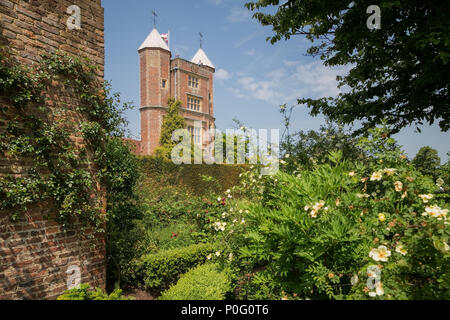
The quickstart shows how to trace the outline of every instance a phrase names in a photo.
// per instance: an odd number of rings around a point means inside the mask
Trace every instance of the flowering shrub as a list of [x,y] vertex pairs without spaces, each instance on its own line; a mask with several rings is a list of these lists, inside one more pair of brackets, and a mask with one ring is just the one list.
[[448,299],[450,283],[449,249],[448,206],[434,194],[437,188],[431,179],[424,176],[410,164],[392,139],[387,136],[385,127],[371,130],[369,137],[361,139],[359,146],[369,155],[363,164],[343,160],[339,153],[330,153],[330,164],[319,165],[312,169],[291,174],[281,172],[273,177],[260,180],[255,197],[259,197],[262,190],[262,201],[258,200],[245,208],[249,211],[244,217],[248,224],[245,236],[246,245],[240,248],[240,261],[252,261],[254,267],[261,267],[262,271],[255,277],[262,283],[272,282],[271,287],[279,290],[280,297],[288,298],[379,299]]

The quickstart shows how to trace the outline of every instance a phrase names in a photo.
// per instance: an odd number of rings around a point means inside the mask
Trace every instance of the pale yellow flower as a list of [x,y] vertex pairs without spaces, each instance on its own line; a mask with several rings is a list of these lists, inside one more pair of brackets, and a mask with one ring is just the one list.
[[352,286],[354,286],[359,282],[359,278],[357,274],[355,274],[351,277],[350,281]]
[[377,249],[373,248],[369,254],[369,258],[370,257],[376,261],[381,261],[386,262],[388,261],[388,257],[391,256],[391,251],[388,250],[386,246],[379,246]]
[[371,177],[370,180],[371,181],[380,181],[382,178],[382,173],[380,172],[374,172]]
[[386,217],[384,213],[380,213],[378,216],[378,220],[381,222],[384,222],[386,219]]
[[403,190],[403,183],[399,181],[396,181],[394,185],[395,185],[395,191],[398,192],[402,192]]
[[432,205],[434,206],[428,206],[425,208],[425,212],[422,215],[424,216],[431,215],[431,216],[439,219],[440,220],[443,218],[445,221],[448,213],[448,209],[442,209],[438,206],[436,205]]
[[423,200],[424,203],[428,203],[429,201],[429,200],[433,199],[434,196],[431,194],[423,194],[418,196]]
[[398,244],[396,248],[396,252],[397,252],[403,255],[404,257],[407,253],[407,251],[402,244]]
[[376,293],[379,297],[380,296],[384,295],[384,291],[383,286],[381,282],[379,282],[378,284],[377,282],[376,289]]
[[319,210],[325,206],[325,201],[321,200],[320,201],[316,203],[313,207],[314,210]]
[[396,173],[397,169],[391,168],[386,168],[388,169],[384,169],[383,172],[389,176],[393,176]]
[[353,171],[349,173],[350,178],[351,177],[355,176],[356,173]]

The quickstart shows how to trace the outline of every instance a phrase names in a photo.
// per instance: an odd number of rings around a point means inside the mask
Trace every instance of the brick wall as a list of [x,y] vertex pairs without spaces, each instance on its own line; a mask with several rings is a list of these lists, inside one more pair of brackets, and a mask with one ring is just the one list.
[[[80,223],[74,222],[69,230],[63,231],[60,225],[51,218],[54,214],[49,203],[41,202],[27,209],[20,222],[12,223],[9,218],[11,212],[0,212],[0,300],[13,299],[54,299],[66,290],[67,270],[69,266],[78,266],[81,270],[82,283],[89,283],[93,286],[105,287],[106,272],[104,235],[96,234],[93,230],[83,229]],[[98,77],[102,79],[104,70],[104,18],[101,0],[0,0],[0,41],[11,48],[14,55],[20,63],[29,64],[39,59],[41,53],[59,50],[72,55],[84,56],[100,67]],[[49,98],[54,108],[58,108],[64,104],[68,114],[74,122],[81,121],[81,115],[74,113],[75,107],[79,102],[76,96],[56,84]],[[29,164],[25,159],[12,159],[0,158],[0,175],[12,174],[26,175]],[[81,9],[81,30],[68,30],[66,22],[70,15],[65,12],[70,5],[78,5]],[[104,201],[104,188],[94,181],[95,189],[93,193],[100,194],[100,201]],[[82,138],[72,137],[75,144],[83,144]],[[0,103],[4,104],[5,100],[0,97]],[[95,167],[89,168],[95,171]]]

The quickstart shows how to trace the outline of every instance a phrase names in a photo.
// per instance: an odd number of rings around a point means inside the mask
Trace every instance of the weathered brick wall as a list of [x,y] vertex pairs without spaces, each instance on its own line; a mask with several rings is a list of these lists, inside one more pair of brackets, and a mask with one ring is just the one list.
[[[0,300],[11,299],[54,299],[65,290],[68,276],[66,272],[69,266],[78,266],[81,270],[82,282],[101,287],[105,286],[106,273],[104,236],[97,234],[92,230],[84,229],[80,223],[73,223],[70,230],[63,231],[61,226],[51,219],[54,213],[50,204],[42,202],[30,207],[20,222],[12,223],[10,219],[10,212],[0,212]],[[104,53],[104,18],[100,0],[0,0],[0,34],[1,42],[9,46],[19,63],[28,64],[38,60],[41,53],[59,50],[73,55],[84,56],[100,67],[98,77],[103,79]],[[63,91],[59,87],[50,95],[53,107],[57,108],[61,105],[69,106],[68,114],[74,122],[80,121],[81,117],[73,112],[74,108],[79,102],[73,93]],[[29,164],[25,159],[10,159],[0,158],[0,174],[11,174],[26,175]],[[66,23],[70,15],[65,12],[70,5],[78,5],[81,9],[81,30],[69,30]],[[94,182],[95,189],[92,194],[102,194],[100,201],[104,199],[104,188]],[[74,143],[83,144],[82,138],[73,137]],[[0,97],[0,103],[4,104],[5,100]]]

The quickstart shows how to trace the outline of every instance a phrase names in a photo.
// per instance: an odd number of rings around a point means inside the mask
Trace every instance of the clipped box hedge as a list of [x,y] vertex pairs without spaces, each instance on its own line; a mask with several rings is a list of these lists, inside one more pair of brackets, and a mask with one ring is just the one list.
[[207,244],[197,244],[182,248],[173,249],[162,251],[156,254],[152,254],[144,255],[140,260],[137,267],[139,276],[138,282],[140,286],[147,290],[153,291],[166,289],[172,284],[176,282],[182,274],[187,272],[190,269],[204,263],[207,259],[208,255],[217,251],[217,244],[205,243]]
[[158,300],[225,300],[228,293],[232,291],[232,286],[231,273],[226,270],[220,270],[217,264],[205,264],[192,269],[181,277],[177,284],[172,286],[166,291],[162,295]]
[[[249,167],[245,165],[221,165],[215,164],[211,165],[201,164],[187,164],[177,165],[168,160],[151,156],[141,156],[140,159],[142,166],[143,176],[166,185],[183,185],[195,195],[199,196],[203,196],[210,190],[216,193],[221,193],[230,188],[238,184],[239,180],[239,175]],[[213,177],[218,184],[215,184],[202,179],[202,175]]]

